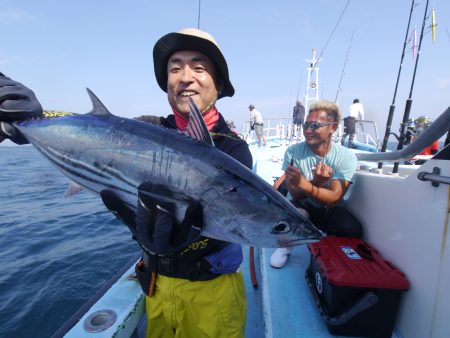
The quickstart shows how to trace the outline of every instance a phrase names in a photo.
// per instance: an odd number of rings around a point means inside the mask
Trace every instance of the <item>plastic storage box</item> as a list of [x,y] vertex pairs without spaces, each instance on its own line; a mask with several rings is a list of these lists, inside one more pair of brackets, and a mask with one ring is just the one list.
[[378,251],[362,240],[357,239],[329,236],[316,243],[307,245],[312,257],[305,276],[312,293],[331,333],[336,335],[376,337],[391,337],[402,293],[409,288],[409,284],[403,273],[389,262],[383,259]]

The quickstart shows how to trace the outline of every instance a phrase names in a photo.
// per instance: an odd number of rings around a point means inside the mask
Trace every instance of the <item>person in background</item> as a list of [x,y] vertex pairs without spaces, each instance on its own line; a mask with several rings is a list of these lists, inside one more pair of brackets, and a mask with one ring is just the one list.
[[[415,134],[413,140],[416,139],[421,136],[421,135],[431,124],[431,122],[429,118],[425,116],[421,116],[416,119],[415,122],[416,133]],[[439,150],[439,140],[436,140],[433,144],[421,151],[418,155],[422,155],[427,156],[435,155]],[[427,161],[424,159],[419,159],[415,161],[414,160],[414,164],[418,164],[419,165],[424,163]]]
[[305,116],[305,108],[299,99],[298,101],[297,99],[296,104],[293,109],[293,122],[294,126],[298,126],[298,133],[301,134],[301,127],[304,122]]
[[266,140],[263,134],[263,125],[264,127],[262,115],[258,110],[256,110],[254,105],[250,104],[249,108],[250,112],[250,121],[251,129],[254,129],[257,137],[258,143],[258,147],[262,146],[261,145],[261,139],[263,139],[264,145],[265,147],[266,143]]
[[348,134],[349,135],[348,148],[353,148],[353,143],[355,138],[356,130],[355,128],[357,120],[358,121],[364,120],[364,110],[363,106],[359,101],[359,99],[354,99],[352,104],[349,108],[349,114],[344,120],[344,134],[342,137],[341,144],[344,145],[345,140]]
[[[337,129],[340,119],[340,112],[337,104],[323,100],[317,102],[311,106],[303,127],[305,141],[291,146],[286,150],[282,167],[285,171],[286,183],[288,191],[288,197],[304,216],[308,217],[319,229],[330,235],[360,238],[362,234],[361,223],[348,211],[342,207],[343,198],[352,182],[357,165],[356,156],[348,149],[331,141],[333,135]],[[292,248],[277,248],[271,256],[270,263],[272,267],[282,268],[286,263]]]
[[[147,324],[147,337],[244,337],[246,320],[246,303],[243,277],[239,269],[243,258],[242,249],[239,245],[201,236],[202,218],[201,205],[192,201],[187,209],[184,220],[179,225],[170,212],[159,206],[160,202],[138,192],[139,202],[136,214],[111,191],[105,190],[100,193],[104,203],[121,221],[128,225],[143,251],[142,258],[136,267],[136,272],[146,298]],[[167,95],[172,114],[166,117],[142,116],[137,119],[181,131],[186,130],[189,118],[189,96],[193,99],[201,112],[214,141],[216,147],[251,169],[252,157],[247,144],[233,133],[216,107],[217,99],[234,95],[234,89],[230,81],[227,63],[216,41],[209,33],[193,28],[188,28],[162,36],[156,43],[153,50],[154,71],[159,86]],[[42,108],[32,91],[21,84],[2,75],[0,79],[0,121],[11,122],[31,117],[42,117]],[[27,143],[9,123],[2,123],[1,137],[22,143]],[[139,188],[144,188],[152,182],[143,182]]]

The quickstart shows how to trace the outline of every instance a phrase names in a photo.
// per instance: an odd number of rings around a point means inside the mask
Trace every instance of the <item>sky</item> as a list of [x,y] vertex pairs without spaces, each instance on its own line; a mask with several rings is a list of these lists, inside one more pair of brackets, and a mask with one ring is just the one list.
[[[380,134],[384,133],[388,111],[394,97],[394,92],[412,0],[316,0],[254,1],[231,0],[223,1],[201,0],[199,17],[199,0],[173,0],[169,1],[133,0],[124,1],[114,0],[0,0],[0,20],[2,24],[2,35],[0,47],[0,71],[32,89],[45,109],[61,110],[79,113],[89,112],[92,106],[84,88],[92,89],[114,115],[132,117],[147,114],[165,116],[171,112],[166,95],[157,85],[153,70],[152,50],[156,41],[165,34],[187,27],[197,27],[210,33],[216,38],[228,63],[231,81],[236,91],[234,97],[220,99],[216,106],[226,119],[234,121],[239,131],[244,120],[249,118],[248,104],[254,104],[265,118],[292,116],[292,109],[297,98],[304,98],[307,85],[307,62],[314,47],[322,59],[319,63],[319,98],[334,101],[338,92],[337,102],[345,115],[354,98],[358,98],[365,108],[366,118],[377,123]],[[397,131],[403,116],[406,101],[412,88],[412,117],[426,115],[435,120],[450,104],[450,0],[436,0],[429,3],[429,14],[420,51],[414,87],[411,86],[414,68],[412,44],[408,42],[395,102],[396,106],[392,130]],[[416,1],[409,34],[415,29],[420,36],[426,1]],[[432,6],[436,10],[437,38],[433,45],[430,31]]]

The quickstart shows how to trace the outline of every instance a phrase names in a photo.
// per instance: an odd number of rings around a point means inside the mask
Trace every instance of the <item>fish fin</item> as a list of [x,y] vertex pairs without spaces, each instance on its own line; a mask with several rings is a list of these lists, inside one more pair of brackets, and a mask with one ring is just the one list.
[[113,115],[108,110],[96,95],[88,88],[86,88],[87,91],[93,105],[93,108],[88,114],[105,117]]
[[70,197],[78,193],[84,189],[81,186],[74,182],[71,182],[68,187],[65,193],[64,192],[64,197]]
[[139,193],[143,194],[152,198],[156,200],[159,208],[161,208],[173,215],[176,220],[180,223],[182,222],[185,216],[188,207],[192,198],[182,192],[173,192],[168,189],[163,185],[158,184],[154,184],[150,182],[143,182],[139,187]]
[[195,139],[203,142],[210,145],[214,146],[214,143],[209,132],[202,115],[195,103],[193,99],[189,95],[189,104],[190,108],[189,121],[186,130],[187,134],[191,137]]

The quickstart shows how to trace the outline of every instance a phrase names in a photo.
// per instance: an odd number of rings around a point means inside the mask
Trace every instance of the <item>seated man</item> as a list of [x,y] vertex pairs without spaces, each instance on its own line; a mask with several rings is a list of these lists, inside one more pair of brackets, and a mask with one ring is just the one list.
[[[354,216],[341,206],[343,198],[351,183],[356,170],[357,162],[356,156],[348,149],[331,141],[332,137],[338,126],[340,119],[339,107],[334,103],[326,101],[319,101],[311,106],[303,128],[305,141],[291,146],[285,152],[283,167],[285,172],[288,195],[294,205],[298,207],[302,213],[311,219],[316,226],[327,234],[348,237],[361,237],[361,226]],[[277,248],[271,258],[271,266],[278,268],[284,266],[291,251],[291,248]]]

